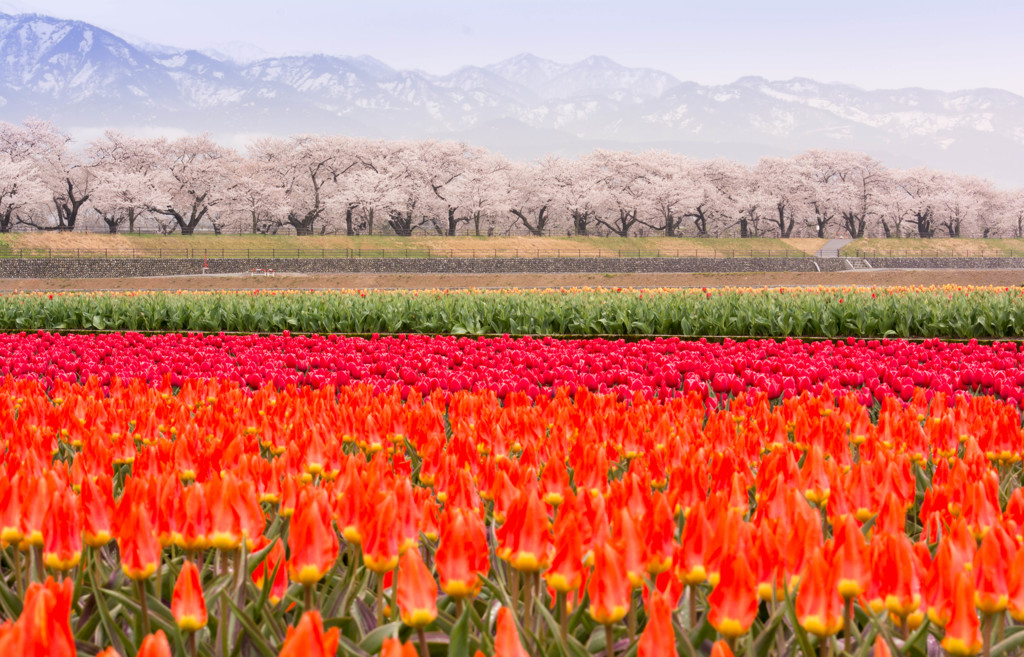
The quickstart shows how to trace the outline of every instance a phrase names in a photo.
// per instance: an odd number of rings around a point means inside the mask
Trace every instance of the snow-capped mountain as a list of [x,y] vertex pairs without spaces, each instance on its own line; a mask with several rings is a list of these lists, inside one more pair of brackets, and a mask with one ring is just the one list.
[[570,65],[525,54],[485,67],[467,66],[444,76],[396,69],[371,57],[291,56],[253,58],[132,43],[87,23],[33,15],[0,15],[0,119],[17,122],[32,116],[51,120],[63,128],[95,133],[96,129],[209,131],[217,138],[263,133],[329,132],[388,138],[456,138],[499,150],[513,157],[536,157],[548,153],[574,154],[594,148],[666,148],[699,157],[724,156],[750,162],[764,155],[789,154],[812,147],[863,150],[895,166],[929,166],[983,175],[1003,184],[1024,184],[1024,97],[992,88],[949,92],[913,89],[867,91],[856,87],[797,78],[783,82],[748,76],[728,85],[709,86],[680,80],[662,71],[626,67],[598,55]]

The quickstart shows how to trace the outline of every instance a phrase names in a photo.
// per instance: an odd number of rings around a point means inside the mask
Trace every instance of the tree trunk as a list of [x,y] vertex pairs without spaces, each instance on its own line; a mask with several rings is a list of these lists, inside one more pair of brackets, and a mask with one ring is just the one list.
[[471,219],[468,217],[456,217],[457,208],[449,207],[448,210],[448,215],[447,236],[456,236],[458,225],[461,223],[467,222]]
[[349,205],[346,209],[345,222],[346,220],[346,236],[354,236],[355,234],[353,223],[353,217],[354,207]]
[[129,208],[127,213],[127,217],[129,228],[129,234],[134,233],[134,224],[137,217],[135,208]]
[[392,228],[397,236],[410,237],[412,232],[413,212],[414,211],[410,210],[403,214],[396,212],[390,213],[389,224]]
[[546,215],[547,206],[542,206],[538,212],[537,219],[535,224],[531,224],[525,215],[521,211],[514,209],[510,210],[523,224],[526,229],[534,236],[543,236],[544,231],[548,218]]
[[750,237],[749,224],[748,218],[745,216],[741,216],[739,220],[740,230],[740,238],[746,238]]
[[573,223],[573,231],[576,236],[588,236],[589,212],[582,212],[578,210],[574,210],[572,213]]
[[287,217],[288,223],[294,227],[297,236],[310,236],[314,234],[314,223],[318,215],[316,212],[311,211],[301,216],[294,212],[290,212]]
[[694,211],[685,215],[687,217],[692,219],[698,237],[708,237],[708,218],[703,208],[704,207],[697,207]]
[[0,216],[0,233],[10,233],[13,221],[13,207],[8,207]]
[[475,236],[480,236],[480,226],[481,212],[477,210],[473,215],[474,230]]

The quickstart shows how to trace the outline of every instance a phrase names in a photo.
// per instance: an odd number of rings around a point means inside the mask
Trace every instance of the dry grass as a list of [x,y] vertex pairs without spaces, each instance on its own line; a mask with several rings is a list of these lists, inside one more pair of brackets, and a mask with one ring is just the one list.
[[860,255],[866,257],[904,256],[909,257],[1002,257],[1012,255],[1024,255],[1024,240],[1018,239],[931,238],[933,239],[866,239],[856,240],[844,247],[841,251],[843,255],[852,256]]
[[545,257],[680,256],[729,257],[745,255],[772,256],[796,256],[813,255],[826,240],[812,239],[687,239],[656,237],[639,238],[597,237],[474,237],[314,236],[310,237],[243,235],[218,236],[208,235],[180,236],[34,232],[0,236],[0,255],[34,257],[49,255],[179,257],[369,257],[385,255],[389,257]]

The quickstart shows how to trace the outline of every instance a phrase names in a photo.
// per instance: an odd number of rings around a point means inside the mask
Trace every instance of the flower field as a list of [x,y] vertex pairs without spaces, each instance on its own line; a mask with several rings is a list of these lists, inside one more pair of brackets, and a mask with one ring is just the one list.
[[[198,656],[651,657],[666,655],[1012,655],[1024,650],[1024,432],[1019,409],[1024,388],[1024,354],[1017,343],[882,338],[710,340],[522,337],[53,333],[38,317],[115,317],[114,326],[158,305],[216,319],[229,331],[246,311],[258,323],[291,307],[299,331],[315,320],[316,306],[386,312],[388,299],[405,310],[434,294],[439,308],[476,307],[480,326],[516,297],[499,293],[306,294],[16,296],[2,298],[0,317],[31,332],[0,334],[0,655]],[[870,308],[918,302],[938,323],[960,304],[979,317],[1007,316],[999,335],[1016,326],[1017,290],[931,290],[711,291],[555,292],[530,297],[535,315],[594,304],[625,310],[711,302],[745,315],[772,302]]]

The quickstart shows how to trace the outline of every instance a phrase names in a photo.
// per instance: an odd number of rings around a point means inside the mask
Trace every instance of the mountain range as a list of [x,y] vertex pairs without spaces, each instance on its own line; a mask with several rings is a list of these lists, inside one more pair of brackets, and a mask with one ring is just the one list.
[[373,137],[460,139],[522,159],[553,153],[573,155],[598,147],[625,149],[663,148],[698,157],[724,156],[749,163],[764,155],[788,155],[811,147],[866,151],[892,166],[927,166],[985,176],[1002,185],[1024,185],[1024,97],[1002,90],[983,88],[951,92],[920,89],[872,90],[799,78],[779,82],[748,76],[726,85],[700,85],[654,69],[625,67],[605,57],[593,56],[571,65],[523,54],[486,67],[468,66],[445,75],[395,69],[372,57],[298,56],[269,57],[241,63],[219,54],[135,44],[88,23],[31,14],[0,14],[0,119],[17,122],[30,117],[45,118],[77,135],[94,135],[107,128],[136,132],[209,132],[222,141],[241,143],[250,135],[314,132]]

